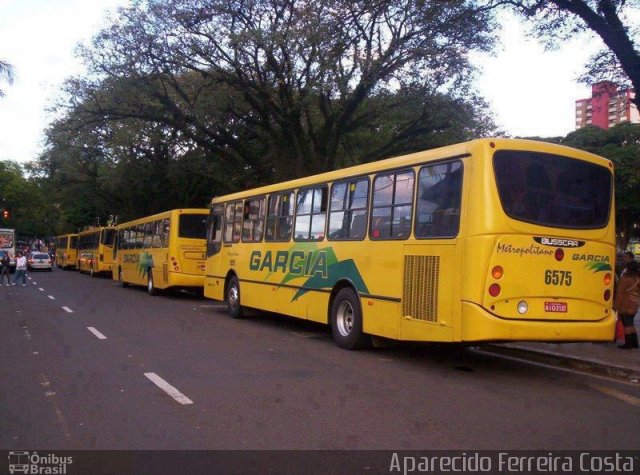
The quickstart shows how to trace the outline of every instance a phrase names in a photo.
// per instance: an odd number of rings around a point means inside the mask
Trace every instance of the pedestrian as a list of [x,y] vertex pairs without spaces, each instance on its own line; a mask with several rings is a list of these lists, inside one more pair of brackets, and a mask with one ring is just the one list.
[[2,257],[0,261],[0,287],[6,275],[6,282],[5,286],[10,286],[10,256],[9,252],[4,252]]
[[22,278],[22,285],[26,287],[26,278],[27,260],[25,255],[21,252],[19,252],[18,257],[16,261],[16,272],[13,285],[17,284],[19,279]]
[[633,252],[631,251],[625,251],[622,258],[623,264],[622,269],[619,275],[620,279],[623,276],[626,271],[626,267],[629,262],[631,262],[635,260],[635,256]]
[[638,339],[633,320],[640,307],[640,264],[634,260],[627,263],[624,271],[621,276],[614,302],[614,310],[618,312],[618,317],[622,322],[624,329],[625,344],[617,346],[621,349],[639,348]]

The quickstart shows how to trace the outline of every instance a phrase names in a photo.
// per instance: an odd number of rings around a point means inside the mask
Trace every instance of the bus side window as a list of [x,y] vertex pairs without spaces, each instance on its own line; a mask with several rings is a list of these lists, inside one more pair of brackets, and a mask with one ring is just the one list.
[[303,241],[310,240],[319,241],[324,239],[326,223],[326,219],[328,196],[328,188],[326,184],[318,187],[300,190],[298,194],[296,209],[295,228],[294,235],[296,240]]
[[329,219],[329,239],[333,240],[352,239],[362,239],[366,235],[368,200],[368,179],[363,179],[358,181],[350,182],[337,183],[332,186],[331,193],[331,207]]
[[375,176],[373,190],[373,203],[371,212],[372,222],[370,239],[407,239],[410,235],[412,215],[414,185],[415,177],[412,170],[383,175]]
[[266,234],[265,241],[289,241],[291,237],[291,231],[292,227],[294,195],[293,191],[279,194],[273,194],[269,196],[267,214]]
[[260,198],[258,199],[246,200],[244,205],[243,218],[242,238],[243,242],[258,242],[262,240],[264,216],[264,210],[265,198]]
[[222,238],[222,226],[224,206],[220,204],[213,207],[207,223],[207,257],[217,254],[221,250]]
[[462,162],[450,162],[448,163],[425,166],[419,171],[419,185],[418,189],[415,234],[417,238],[453,237],[458,234],[462,188]]

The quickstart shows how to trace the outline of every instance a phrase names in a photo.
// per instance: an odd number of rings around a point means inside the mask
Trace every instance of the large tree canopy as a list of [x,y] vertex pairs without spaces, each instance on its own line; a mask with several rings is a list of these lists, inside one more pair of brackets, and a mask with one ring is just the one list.
[[[145,0],[120,10],[112,25],[101,32],[81,53],[92,74],[69,82],[73,108],[92,121],[134,119],[171,126],[186,145],[202,148],[228,166],[243,171],[238,186],[264,181],[266,177],[281,179],[332,169],[367,157],[379,158],[382,151],[399,152],[398,141],[403,143],[402,151],[413,151],[424,145],[423,135],[454,130],[454,135],[472,135],[492,129],[483,104],[470,90],[471,67],[466,56],[472,50],[487,50],[492,44],[493,21],[490,13],[469,1],[427,2],[416,0],[376,0],[372,1],[322,0],[313,2],[297,0],[162,0]],[[400,109],[395,118],[404,119],[382,135],[374,134],[368,150],[353,150],[347,146],[352,136],[381,127],[385,114]],[[467,113],[467,120],[463,127],[453,113],[447,118],[442,106]]]

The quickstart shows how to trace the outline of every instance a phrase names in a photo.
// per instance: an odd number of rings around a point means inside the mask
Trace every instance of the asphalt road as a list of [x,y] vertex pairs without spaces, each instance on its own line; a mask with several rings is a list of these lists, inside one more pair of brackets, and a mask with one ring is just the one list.
[[120,288],[112,280],[56,270],[51,273],[30,273],[27,287],[0,287],[0,448],[6,450],[38,448],[59,449],[378,449],[397,450],[453,449],[548,450],[573,449],[637,449],[640,445],[640,388],[619,382],[535,365],[444,345],[402,345],[393,349],[348,352],[334,345],[329,328],[279,316],[261,315],[243,320],[230,319],[221,303],[182,294],[151,297],[141,288]]

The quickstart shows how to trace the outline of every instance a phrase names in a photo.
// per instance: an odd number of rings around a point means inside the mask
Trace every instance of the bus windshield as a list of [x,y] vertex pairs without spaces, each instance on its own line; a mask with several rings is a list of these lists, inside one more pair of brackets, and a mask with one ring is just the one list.
[[537,152],[502,150],[494,154],[494,167],[499,196],[505,213],[512,218],[530,223],[557,228],[567,228],[594,229],[604,227],[608,224],[612,190],[612,174],[607,168],[583,161],[563,156]]
[[179,237],[184,238],[205,239],[206,235],[206,227],[207,215],[199,214],[181,214],[179,220]]

